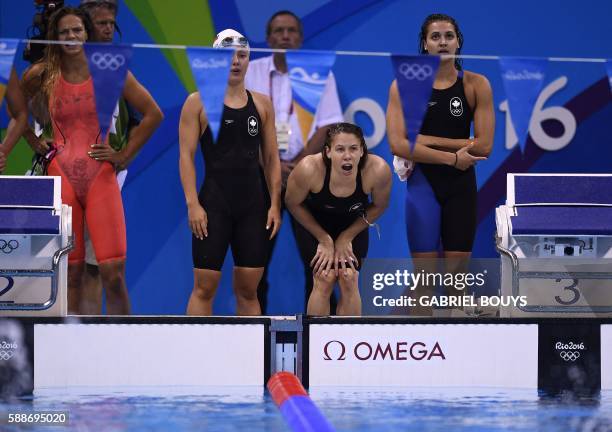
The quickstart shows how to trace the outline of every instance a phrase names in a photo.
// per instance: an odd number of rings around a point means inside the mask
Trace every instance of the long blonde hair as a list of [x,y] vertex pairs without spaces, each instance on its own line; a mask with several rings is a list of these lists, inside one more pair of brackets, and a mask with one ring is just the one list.
[[[53,90],[61,73],[61,61],[62,49],[60,45],[55,44],[51,44],[46,47],[43,60],[44,64],[44,69],[42,75],[41,91],[48,102],[52,96]],[[93,34],[91,21],[88,15],[80,9],[69,7],[64,7],[51,14],[46,39],[55,41],[59,40],[59,22],[64,16],[73,15],[79,18],[83,24],[86,32],[87,38]]]

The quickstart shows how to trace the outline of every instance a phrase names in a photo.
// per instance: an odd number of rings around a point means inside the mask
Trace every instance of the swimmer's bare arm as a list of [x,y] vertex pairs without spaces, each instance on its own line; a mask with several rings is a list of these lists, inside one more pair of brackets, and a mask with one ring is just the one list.
[[7,102],[7,108],[11,118],[4,141],[0,143],[0,174],[4,170],[7,156],[12,150],[24,131],[27,125],[27,119],[28,115],[26,101],[20,86],[19,81],[14,69],[11,69],[11,71],[8,83],[6,96]]
[[453,165],[455,161],[454,155],[449,153],[429,148],[420,144],[417,142],[411,154],[409,143],[406,137],[406,132],[401,103],[396,81],[392,81],[389,93],[389,98],[386,115],[387,131],[387,135],[392,154],[417,162]]
[[106,144],[96,144],[92,146],[92,150],[90,156],[98,160],[109,161],[115,165],[119,170],[126,168],[159,125],[163,119],[163,114],[156,102],[144,86],[139,83],[130,71],[128,71],[123,91],[123,96],[128,103],[143,116],[139,124],[130,130],[127,144],[122,150],[116,151]]
[[[40,96],[42,92],[42,74],[44,70],[44,63],[35,63],[24,72],[21,82],[21,87],[27,102],[30,106],[31,111],[34,117],[37,117],[33,106],[36,102],[40,103],[42,99],[39,96],[38,101],[34,101],[37,95]],[[49,151],[50,147],[51,141],[41,137],[37,137],[30,125],[26,125],[23,136],[35,153],[44,155]],[[44,110],[48,107],[37,107],[38,111]],[[37,122],[42,119],[36,118]]]
[[183,106],[181,113],[179,127],[179,169],[181,181],[184,191],[188,212],[189,225],[191,230],[196,238],[202,239],[208,235],[207,230],[207,214],[199,202],[196,184],[196,173],[194,161],[195,155],[197,151],[199,138],[202,131],[206,129],[207,122],[198,91],[188,96]]
[[401,103],[396,81],[393,81],[390,88],[389,95],[389,99],[386,116],[387,130],[387,135],[392,154],[416,162],[453,166],[463,170],[468,168],[478,161],[486,158],[477,157],[470,155],[469,151],[472,147],[470,144],[453,153],[431,148],[422,144],[417,141],[411,154],[408,140],[406,137],[406,132]]
[[280,215],[281,201],[281,172],[279,154],[276,138],[275,121],[273,107],[269,98],[260,93],[252,92],[253,98],[263,123],[262,134],[262,146],[261,150],[262,158],[262,164],[271,201],[270,209],[268,211],[266,225],[267,230],[271,229],[270,238],[274,237],[280,228],[281,219]]
[[477,73],[474,80],[474,84],[476,99],[476,106],[474,114],[474,135],[475,141],[474,146],[470,152],[475,155],[488,157],[492,150],[495,130],[495,116],[493,98],[491,86],[487,78]]
[[354,256],[351,243],[358,234],[379,218],[388,206],[392,182],[392,175],[388,164],[381,158],[375,155],[370,154],[363,172],[363,180],[364,188],[369,186],[372,202],[366,209],[365,216],[367,223],[362,217],[356,220],[337,237],[335,244],[335,255],[334,259],[337,264],[336,268],[344,268],[344,263],[348,263],[352,267],[357,261],[357,257]]
[[465,71],[465,79],[470,81],[474,88],[475,96],[474,123],[474,139],[454,139],[423,135],[417,136],[417,142],[427,146],[440,147],[456,151],[472,143],[474,144],[469,153],[475,156],[488,157],[492,149],[495,127],[495,120],[492,90],[489,81],[482,75]]
[[315,219],[304,203],[310,191],[313,190],[316,179],[321,180],[325,174],[321,157],[318,153],[317,155],[309,155],[302,159],[291,173],[288,178],[285,202],[287,208],[298,222],[309,232],[316,238],[319,243],[316,254],[310,264],[313,269],[313,273],[320,273],[328,271],[331,267],[333,263],[334,247],[334,243],[331,237],[320,225]]

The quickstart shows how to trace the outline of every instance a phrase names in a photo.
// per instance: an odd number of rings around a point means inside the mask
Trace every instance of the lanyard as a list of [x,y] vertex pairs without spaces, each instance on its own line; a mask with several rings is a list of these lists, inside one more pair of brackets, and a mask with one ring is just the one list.
[[[273,77],[275,73],[279,76],[279,79],[282,79],[282,74],[280,72],[272,70],[271,72],[270,70],[269,85],[269,91],[270,97],[274,106],[273,84],[272,85],[273,79]],[[289,108],[286,110],[287,116],[286,115],[286,120],[288,123],[290,117],[293,113],[293,102],[291,97],[289,104]],[[282,86],[282,81],[280,81],[278,85]],[[279,105],[279,110],[281,110],[282,111],[280,106]],[[280,114],[278,117],[280,118]],[[289,79],[288,76],[287,79]]]

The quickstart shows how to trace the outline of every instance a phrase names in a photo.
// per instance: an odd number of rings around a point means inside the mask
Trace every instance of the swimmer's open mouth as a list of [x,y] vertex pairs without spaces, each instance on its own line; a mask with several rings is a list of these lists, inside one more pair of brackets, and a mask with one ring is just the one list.
[[342,167],[342,169],[346,171],[350,171],[352,169],[353,165],[351,164],[343,164]]

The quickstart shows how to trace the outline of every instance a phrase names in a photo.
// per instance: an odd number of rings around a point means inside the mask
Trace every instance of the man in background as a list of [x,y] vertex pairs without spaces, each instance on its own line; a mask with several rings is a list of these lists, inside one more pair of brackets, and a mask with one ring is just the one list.
[[[299,108],[293,101],[285,54],[279,52],[274,54],[251,62],[245,78],[246,88],[262,93],[270,97],[275,111],[277,140],[280,153],[282,184],[281,197],[282,207],[281,211],[285,209],[284,200],[288,176],[302,157],[320,152],[324,146],[325,135],[329,125],[344,121],[341,109],[334,76],[330,73],[313,122],[300,118]],[[303,28],[300,19],[292,11],[282,10],[272,15],[267,24],[266,35],[268,47],[275,49],[300,49],[303,41]],[[266,313],[269,284],[267,278],[268,269],[276,241],[276,237],[270,241],[268,261],[258,289],[258,296],[263,314]],[[305,302],[307,302],[312,290],[312,270],[309,262],[304,262],[306,286],[305,291]],[[288,213],[295,237],[296,221]],[[332,295],[332,312],[335,308],[335,299]]]

